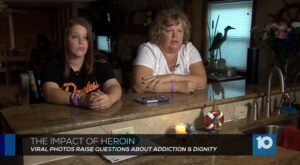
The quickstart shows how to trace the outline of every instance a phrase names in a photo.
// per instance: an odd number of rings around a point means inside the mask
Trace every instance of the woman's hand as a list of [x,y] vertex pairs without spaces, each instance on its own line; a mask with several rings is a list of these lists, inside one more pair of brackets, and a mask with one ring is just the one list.
[[86,105],[85,106],[91,109],[106,109],[110,108],[113,103],[112,102],[112,101],[108,95],[102,92],[98,91],[97,91],[86,95],[84,99],[84,100],[86,103]]
[[184,82],[180,82],[176,84],[176,91],[184,93],[192,93],[196,91],[197,89],[197,84],[193,82],[186,81]]

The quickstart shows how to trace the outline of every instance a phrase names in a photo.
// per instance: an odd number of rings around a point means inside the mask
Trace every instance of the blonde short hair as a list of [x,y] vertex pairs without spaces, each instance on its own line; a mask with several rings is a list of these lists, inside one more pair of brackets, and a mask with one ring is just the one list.
[[164,10],[159,14],[157,15],[152,24],[150,28],[149,33],[150,41],[157,44],[161,39],[162,37],[163,30],[167,27],[174,25],[174,22],[176,26],[177,25],[180,23],[182,23],[183,29],[184,30],[183,43],[187,43],[189,41],[190,37],[190,30],[191,26],[189,21],[185,13],[178,8],[172,8],[170,9]]

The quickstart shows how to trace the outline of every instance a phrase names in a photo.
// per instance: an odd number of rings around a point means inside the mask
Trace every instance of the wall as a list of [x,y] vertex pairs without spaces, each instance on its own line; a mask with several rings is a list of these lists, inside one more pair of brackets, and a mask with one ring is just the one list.
[[35,47],[35,38],[38,33],[44,33],[52,42],[53,40],[52,36],[53,36],[54,31],[54,21],[55,11],[50,9],[28,9],[23,11],[27,14],[21,14],[14,16],[14,23],[15,39],[16,49],[27,49],[31,50],[34,45]]
[[[192,7],[190,21],[191,19],[192,27],[191,40],[201,53],[203,50],[204,37],[200,34],[205,28],[203,16],[204,4],[205,0],[176,0],[172,1],[166,0],[117,0],[118,5],[117,7],[124,11],[124,15],[118,19],[124,19],[125,24],[119,26],[128,26],[128,16],[131,11],[147,9],[157,9],[157,10],[174,6],[184,6],[184,2],[189,2],[191,3],[190,7]],[[31,49],[35,42],[35,35],[40,32],[45,33],[53,40],[52,36],[54,36],[54,28],[53,21],[55,21],[55,13],[49,9],[28,8],[25,15],[21,15],[19,14],[14,16],[14,20],[16,47],[18,49]],[[117,57],[120,61],[131,59],[136,53],[135,51],[139,44],[147,41],[147,33],[140,35],[126,34],[122,33],[116,41],[118,43],[117,52]],[[262,26],[267,23],[270,23],[272,20],[269,14],[275,14],[283,5],[283,0],[257,0],[256,15],[254,25]],[[270,66],[269,51],[265,49],[261,49],[260,52],[259,79],[259,83],[265,83],[267,80],[267,76]],[[8,22],[7,18],[0,16],[0,47],[10,48]],[[285,0],[289,3],[300,1],[298,0]]]
[[[13,23],[15,39],[15,49],[21,49],[30,50],[34,47],[36,43],[35,39],[37,34],[42,33],[46,35],[50,40],[56,44],[60,44],[56,41],[61,41],[64,32],[64,24],[69,17],[74,17],[78,15],[85,17],[87,16],[87,3],[83,3],[60,2],[48,1],[46,0],[42,2],[33,1],[19,2],[7,2],[8,8],[19,11],[21,12],[13,12]],[[0,41],[0,46],[8,49],[11,47],[10,42],[8,16],[0,14],[0,32],[1,36]],[[1,34],[4,33],[4,35]]]
[[[49,3],[49,7],[46,7],[47,5],[40,3],[8,3],[8,6],[13,9],[17,9],[22,11],[26,14],[13,14],[14,23],[15,41],[15,49],[22,49],[31,50],[35,45],[35,36],[39,33],[45,33],[49,37],[51,41],[56,41],[60,39],[56,35],[59,24],[58,12],[60,8],[67,7],[68,3],[61,3],[53,4]],[[113,20],[118,28],[123,27],[131,28],[132,22],[130,22],[132,15],[135,11],[148,10],[150,9],[154,11],[153,18],[157,12],[163,9],[174,7],[184,8],[184,4],[186,0],[138,0],[115,0],[115,2],[111,2],[101,1],[95,2],[95,5],[102,5],[106,6],[112,3],[117,3],[110,8],[116,8],[115,11],[122,12],[117,14],[116,20]],[[145,30],[144,34],[133,34],[132,32],[126,33],[126,30],[122,32],[114,31],[113,33],[118,35],[114,42],[118,44],[118,46],[115,53],[116,59],[122,61],[134,58],[138,46],[142,43],[148,41],[148,32]],[[8,19],[0,17],[1,22],[0,27],[0,32],[4,35],[1,35],[0,43],[1,47],[10,48],[10,41],[8,23]],[[102,21],[99,25],[103,26]],[[101,12],[99,9],[95,12]]]
[[[202,36],[201,33],[204,29],[205,28],[206,28],[204,24],[203,26],[203,20],[204,22],[203,16],[204,4],[203,6],[204,1],[194,0],[192,0],[191,3],[192,10],[191,23],[192,28],[191,29],[191,40],[192,42],[201,53],[204,52],[204,48],[202,46],[203,43],[205,38],[204,37],[206,36]],[[203,56],[205,54],[201,54],[203,58]]]
[[[13,16],[13,20],[15,40],[15,48],[17,49],[30,50],[35,46],[35,38],[38,33],[42,33],[46,34],[49,38],[51,41],[52,39],[54,27],[53,24],[55,14],[53,10],[47,9],[20,9],[25,14],[18,13],[14,13]],[[7,49],[11,48],[10,41],[8,22],[8,19],[2,16],[0,30],[1,34],[0,45],[4,45],[2,46]],[[2,20],[3,20],[5,21],[3,23]]]
[[177,7],[183,6],[183,1],[185,0],[117,0],[118,7],[119,7],[125,10],[125,11],[129,11],[145,9],[159,9],[157,10],[168,8],[175,6],[179,6]]
[[[172,0],[174,1],[166,0],[142,0],[144,1],[138,0],[118,0],[117,3],[118,8],[122,11],[123,15],[118,19],[125,19],[122,21],[118,20],[118,22],[124,22],[124,24],[119,25],[119,27],[123,27],[127,26],[129,30],[133,24],[132,19],[132,13],[135,11],[147,10],[152,9],[150,10],[154,11],[153,16],[159,12],[160,10],[177,6],[178,7],[183,8],[184,4],[184,0]],[[148,41],[148,32],[146,31],[142,34],[132,34],[132,32],[127,33],[123,31],[123,32],[118,34],[117,39],[117,45],[118,43],[117,52],[117,58],[121,61],[131,60],[131,59],[135,58],[137,49],[140,44]]]

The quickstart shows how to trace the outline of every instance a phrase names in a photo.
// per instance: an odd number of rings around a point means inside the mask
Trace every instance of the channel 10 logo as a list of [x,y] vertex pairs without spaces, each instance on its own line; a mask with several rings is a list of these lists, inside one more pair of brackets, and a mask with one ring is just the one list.
[[252,147],[253,155],[256,156],[275,156],[276,154],[276,134],[254,134],[252,137]]

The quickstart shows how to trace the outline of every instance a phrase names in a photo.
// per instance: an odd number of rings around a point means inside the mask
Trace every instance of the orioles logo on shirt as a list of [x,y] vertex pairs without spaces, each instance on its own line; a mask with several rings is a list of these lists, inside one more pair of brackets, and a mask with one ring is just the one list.
[[71,82],[69,83],[64,83],[63,86],[64,90],[68,92],[69,90],[70,92],[70,88],[71,90],[72,88],[75,93],[84,94],[85,94],[100,88],[100,84],[99,84],[96,82],[90,83],[89,81],[87,84],[84,88],[80,89],[77,89],[77,87],[75,83]]

